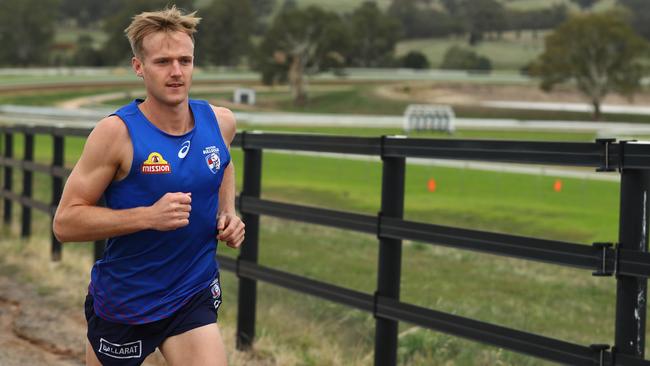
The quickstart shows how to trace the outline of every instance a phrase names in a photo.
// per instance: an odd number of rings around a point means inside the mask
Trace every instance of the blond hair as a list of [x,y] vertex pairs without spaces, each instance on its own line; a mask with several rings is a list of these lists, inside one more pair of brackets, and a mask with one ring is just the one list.
[[153,12],[143,12],[133,17],[133,21],[124,31],[130,43],[133,53],[137,57],[143,57],[143,39],[148,35],[157,32],[171,32],[180,31],[185,33],[190,36],[194,43],[194,37],[193,35],[196,31],[196,27],[202,18],[195,17],[196,11],[189,14],[184,14],[174,5],[170,8],[168,7],[162,10]]

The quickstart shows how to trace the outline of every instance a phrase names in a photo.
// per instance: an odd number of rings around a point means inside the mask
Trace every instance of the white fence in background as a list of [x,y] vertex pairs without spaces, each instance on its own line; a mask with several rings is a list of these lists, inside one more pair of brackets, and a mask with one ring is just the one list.
[[[475,130],[547,131],[596,133],[600,137],[610,137],[625,138],[638,135],[650,136],[650,124],[636,123],[612,122],[560,121],[549,121],[502,119],[454,118],[454,129]],[[401,129],[404,125],[404,116],[394,115],[364,115],[330,114],[289,113],[277,112],[234,112],[240,127],[253,126],[275,126],[334,127],[384,128]],[[31,123],[41,125],[70,125],[79,126],[89,124],[94,124],[114,111],[114,109],[68,109],[51,107],[0,105],[0,123]]]
[[455,115],[451,106],[441,105],[415,104],[411,104],[406,109],[404,113],[403,124],[403,129],[406,134],[412,131],[442,131],[452,134],[455,130]]

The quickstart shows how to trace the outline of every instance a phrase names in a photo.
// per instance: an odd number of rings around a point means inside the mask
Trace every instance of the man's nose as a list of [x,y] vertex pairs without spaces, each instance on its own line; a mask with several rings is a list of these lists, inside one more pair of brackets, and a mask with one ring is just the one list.
[[179,61],[178,60],[174,60],[172,63],[172,68],[171,72],[173,76],[177,76],[182,74],[181,70],[181,66]]

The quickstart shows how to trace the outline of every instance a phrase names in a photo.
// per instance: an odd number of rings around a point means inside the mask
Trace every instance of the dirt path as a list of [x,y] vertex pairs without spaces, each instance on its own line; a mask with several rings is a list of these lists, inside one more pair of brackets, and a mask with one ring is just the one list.
[[[516,85],[438,82],[406,82],[379,86],[374,91],[376,95],[387,99],[426,103],[433,103],[459,105],[476,105],[486,101],[521,101],[577,103],[585,103],[585,97],[574,89],[566,86],[557,88],[551,93],[544,92],[535,85]],[[604,99],[603,103],[631,106],[642,106],[650,104],[650,93],[646,92],[636,94],[633,100],[611,93]]]
[[64,310],[58,306],[50,304],[30,286],[25,286],[6,277],[0,277],[0,362],[3,366],[36,365],[83,365],[84,356],[83,351],[84,321],[80,314],[64,314]]
[[[48,295],[41,295],[35,286],[22,284],[8,277],[0,275],[0,365],[7,366],[41,365],[54,366],[73,366],[84,365],[85,323],[81,303],[77,308],[71,309],[56,302],[56,296]],[[160,354],[155,353],[146,360],[145,365],[165,365]]]

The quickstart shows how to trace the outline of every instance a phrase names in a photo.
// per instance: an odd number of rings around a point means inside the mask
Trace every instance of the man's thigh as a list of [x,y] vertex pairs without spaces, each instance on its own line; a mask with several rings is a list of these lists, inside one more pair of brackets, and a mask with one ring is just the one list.
[[193,329],[166,339],[159,348],[170,366],[223,366],[227,365],[227,361],[225,349],[219,328],[217,324],[213,323]]
[[86,351],[85,356],[86,362],[86,366],[101,366],[101,362],[98,359],[92,346],[88,340],[86,340]]

